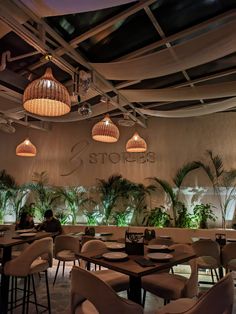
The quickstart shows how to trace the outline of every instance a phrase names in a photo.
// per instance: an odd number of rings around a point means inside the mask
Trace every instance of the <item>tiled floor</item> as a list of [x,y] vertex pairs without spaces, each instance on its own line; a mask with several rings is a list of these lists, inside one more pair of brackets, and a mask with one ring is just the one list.
[[[54,267],[49,270],[49,274],[50,290],[51,298],[52,314],[69,314],[70,312],[69,308],[70,296],[70,278],[69,274],[70,272],[71,266],[66,267],[65,276],[66,277],[62,278],[60,270],[59,273],[58,278],[55,286],[53,288],[52,284],[54,277],[56,266],[55,264]],[[144,314],[152,314],[156,313],[157,309],[163,305],[163,300],[157,297],[147,293],[147,296]],[[41,303],[46,304],[47,302],[46,294],[45,292],[44,277],[42,276],[41,280],[38,280],[37,285],[37,292],[38,298]],[[200,280],[211,280],[210,276],[207,274],[202,274]],[[183,273],[185,271],[184,267],[179,267],[175,269],[175,272],[179,272]],[[30,309],[30,314],[36,313],[34,305],[32,305]],[[211,285],[204,286],[206,287],[201,286],[200,289],[207,289]],[[22,311],[19,310],[13,312],[17,314]],[[235,306],[233,313],[236,314],[236,308]],[[126,297],[126,293],[123,293],[122,296]],[[236,303],[236,297],[235,299],[235,305]],[[214,314],[213,312],[208,314]]]

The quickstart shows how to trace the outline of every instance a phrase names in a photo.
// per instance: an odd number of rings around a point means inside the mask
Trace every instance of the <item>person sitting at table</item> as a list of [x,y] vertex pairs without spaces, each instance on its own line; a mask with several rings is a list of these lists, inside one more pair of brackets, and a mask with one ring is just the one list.
[[53,212],[53,211],[49,209],[45,211],[44,216],[45,219],[43,223],[42,223],[37,226],[37,230],[42,231],[51,232],[55,233],[60,234],[62,233],[62,229],[60,221],[56,218],[54,217]]
[[29,213],[23,211],[20,216],[20,221],[16,223],[16,227],[15,228],[16,230],[25,229],[30,229],[34,228],[34,223],[33,216]]

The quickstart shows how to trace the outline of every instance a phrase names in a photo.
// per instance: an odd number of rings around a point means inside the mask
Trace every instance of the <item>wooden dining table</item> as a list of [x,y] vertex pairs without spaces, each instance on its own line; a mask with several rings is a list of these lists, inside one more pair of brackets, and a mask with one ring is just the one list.
[[37,240],[47,237],[52,237],[54,233],[44,232],[45,231],[37,232],[35,230],[35,235],[31,236],[24,236],[22,237],[18,232],[8,230],[4,232],[4,233],[0,238],[0,249],[2,249],[2,258],[1,262],[2,266],[1,285],[0,290],[0,314],[4,314],[7,313],[8,305],[9,283],[9,276],[5,276],[4,273],[4,266],[7,261],[11,260],[12,256],[12,249],[18,245],[27,243],[31,243]]
[[[172,258],[166,261],[154,261],[154,266],[144,267],[138,264],[135,260],[142,256],[133,255],[129,255],[125,260],[114,261],[108,260],[101,256],[105,253],[111,251],[105,250],[95,250],[83,253],[81,252],[76,255],[80,258],[90,263],[93,263],[115,271],[125,274],[129,276],[129,299],[141,305],[141,287],[142,289],[141,279],[143,276],[151,274],[156,272],[170,269],[173,266],[184,263],[197,256],[194,254],[188,253],[177,250],[170,253],[174,256]],[[145,249],[145,253],[142,257],[146,258],[147,251]]]

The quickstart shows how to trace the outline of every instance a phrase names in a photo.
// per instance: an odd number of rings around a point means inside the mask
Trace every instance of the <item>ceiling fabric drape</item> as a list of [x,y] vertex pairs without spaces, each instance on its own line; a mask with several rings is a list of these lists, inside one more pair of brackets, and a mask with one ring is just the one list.
[[205,99],[209,99],[229,97],[236,96],[236,81],[234,82],[227,82],[215,84],[209,84],[201,86],[187,87],[175,88],[153,89],[134,89],[120,90],[120,92],[125,98],[131,102],[141,102],[168,101],[166,102],[173,101],[183,101]]
[[71,14],[86,12],[99,10],[120,5],[136,1],[137,0],[22,0],[23,3],[29,7],[32,11],[37,12],[37,14],[43,17],[50,16],[55,16]]
[[139,109],[143,114],[156,117],[173,118],[179,118],[194,117],[206,115],[231,109],[232,108],[236,107],[236,97],[233,97],[233,98],[222,101],[209,104],[201,105],[190,108],[175,110],[166,111],[162,111],[146,109]]
[[172,47],[177,57],[175,59],[168,48],[151,54],[129,60],[105,63],[91,63],[91,65],[107,79],[116,80],[140,80],[164,76],[194,67],[212,61],[230,54],[236,51],[236,36],[232,30],[236,28],[236,20],[211,31],[187,41],[183,43]]

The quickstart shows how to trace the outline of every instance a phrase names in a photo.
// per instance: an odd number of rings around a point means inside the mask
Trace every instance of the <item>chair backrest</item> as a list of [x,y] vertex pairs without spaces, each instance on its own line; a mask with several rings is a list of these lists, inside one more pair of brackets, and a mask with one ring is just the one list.
[[174,244],[173,240],[170,238],[166,238],[158,237],[154,239],[153,239],[148,242],[148,244],[157,244],[170,246]]
[[83,244],[81,248],[81,252],[85,253],[86,252],[97,250],[104,250],[104,251],[106,250],[106,246],[104,242],[100,240],[96,240],[92,239],[88,241]]
[[[191,271],[191,273],[186,283],[183,293],[184,297],[192,298],[198,294],[198,275],[196,258],[193,258],[186,263],[189,265],[190,265]],[[194,251],[191,245],[183,244],[175,244],[170,247],[171,249],[175,249],[177,251],[193,254],[194,254]]]
[[75,265],[72,270],[71,277],[71,313],[74,314],[77,307],[81,305],[83,301],[87,300],[91,302],[95,307],[99,313],[106,314],[143,314],[143,308],[139,305],[135,303],[120,297],[117,294],[109,285],[96,276],[91,272],[85,270]]
[[218,314],[231,314],[232,312],[234,297],[234,287],[233,280],[231,274],[229,274],[219,281],[210,289],[206,293],[202,295],[194,306],[185,313],[188,314],[207,314],[211,313]]
[[60,235],[55,238],[55,250],[54,248],[55,256],[56,258],[57,253],[63,250],[70,250],[74,252],[75,254],[80,252],[80,242],[78,237],[76,237],[68,235]]
[[200,239],[192,244],[192,246],[197,257],[210,256],[214,258],[217,262],[219,266],[220,264],[220,247],[218,243],[217,242],[210,239]]
[[227,268],[228,262],[234,259],[236,259],[236,242],[231,242],[233,243],[229,243],[225,245],[222,249],[222,262],[223,266]]
[[34,260],[38,258],[46,259],[48,262],[50,268],[52,266],[53,252],[53,239],[49,237],[44,238],[39,240],[36,240],[31,244],[17,257],[7,262],[4,267],[4,272],[6,275],[19,276],[27,276],[30,272],[30,267]]

